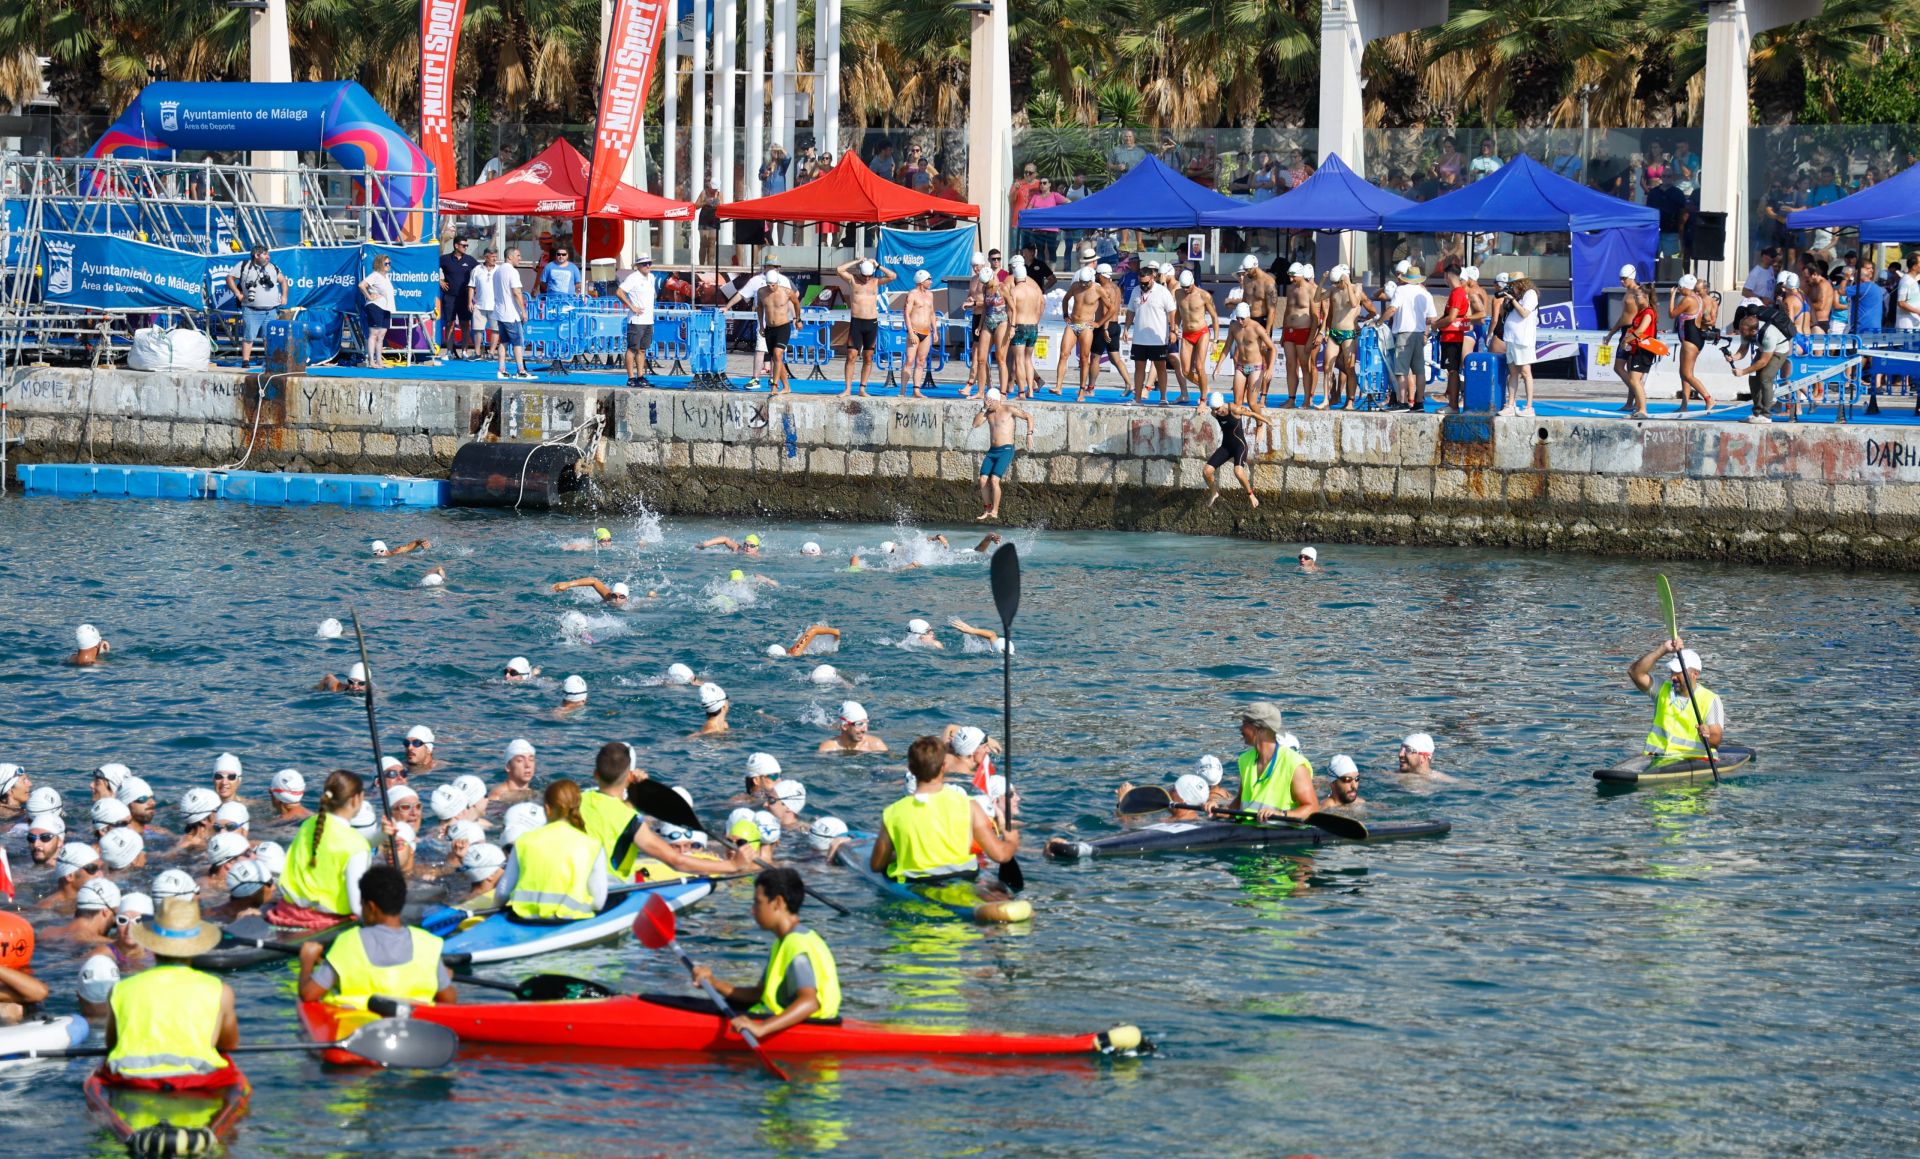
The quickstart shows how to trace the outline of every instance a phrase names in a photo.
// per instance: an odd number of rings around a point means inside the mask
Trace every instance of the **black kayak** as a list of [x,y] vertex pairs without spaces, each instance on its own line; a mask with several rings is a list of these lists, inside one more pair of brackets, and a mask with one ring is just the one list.
[[1056,838],[1048,843],[1045,853],[1059,860],[1243,847],[1307,848],[1331,845],[1349,845],[1448,834],[1452,825],[1446,821],[1367,822],[1365,842],[1338,838],[1315,827],[1299,824],[1255,823],[1215,820],[1164,821],[1086,841]]
[[[1655,762],[1651,756],[1641,754],[1630,758],[1608,768],[1594,771],[1592,777],[1606,785],[1629,786],[1688,782],[1714,779],[1714,770],[1704,758]],[[1714,751],[1719,774],[1723,776],[1734,772],[1748,771],[1757,758],[1756,749],[1727,743]]]

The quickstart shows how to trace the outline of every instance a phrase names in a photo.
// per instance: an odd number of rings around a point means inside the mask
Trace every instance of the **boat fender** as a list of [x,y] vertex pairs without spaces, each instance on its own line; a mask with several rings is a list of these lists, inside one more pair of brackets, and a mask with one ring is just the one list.
[[976,920],[986,922],[1017,923],[1032,920],[1033,910],[1031,903],[1017,899],[1001,902],[987,902],[976,908],[975,913]]
[[138,1129],[126,1141],[127,1152],[136,1159],[180,1159],[211,1154],[219,1144],[212,1130],[205,1128],[178,1127],[168,1122]]

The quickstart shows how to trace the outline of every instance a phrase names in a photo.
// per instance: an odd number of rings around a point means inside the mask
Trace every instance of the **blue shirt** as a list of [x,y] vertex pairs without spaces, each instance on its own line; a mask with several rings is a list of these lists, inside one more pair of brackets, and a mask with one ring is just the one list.
[[570,261],[563,263],[557,261],[548,263],[542,274],[541,282],[548,292],[553,294],[568,295],[576,293],[580,283],[580,269]]
[[766,164],[765,174],[762,178],[762,193],[766,195],[784,192],[788,189],[787,174],[791,158],[783,156],[776,160],[770,159]]
[[1845,195],[1837,184],[1814,186],[1808,195],[1808,207],[1814,207],[1825,205],[1840,199]]
[[1856,331],[1877,331],[1884,327],[1885,290],[1878,282],[1855,283],[1849,290],[1849,295],[1852,305],[1852,328]]

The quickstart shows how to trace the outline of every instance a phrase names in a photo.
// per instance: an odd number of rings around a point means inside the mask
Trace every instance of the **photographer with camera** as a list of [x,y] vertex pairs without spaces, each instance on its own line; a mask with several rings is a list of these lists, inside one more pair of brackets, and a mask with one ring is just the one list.
[[287,280],[279,268],[270,261],[267,246],[255,244],[252,248],[249,260],[226,277],[227,286],[240,305],[242,320],[241,365],[250,363],[253,343],[263,338],[265,325],[286,300]]
[[[1731,373],[1737,377],[1751,377],[1752,414],[1744,421],[1753,424],[1770,424],[1775,383],[1792,350],[1795,333],[1793,322],[1780,304],[1768,304],[1742,306],[1735,314],[1736,328],[1743,342],[1741,355],[1751,359],[1746,365],[1732,365]],[[1728,363],[1734,364],[1734,356],[1728,352]]]
[[1669,313],[1675,324],[1679,341],[1679,373],[1682,383],[1678,412],[1686,413],[1690,397],[1697,395],[1709,412],[1715,404],[1696,373],[1697,358],[1705,346],[1719,339],[1717,327],[1717,299],[1701,292],[1695,275],[1683,274],[1670,294]]
[[[1510,279],[1503,273],[1496,295],[1496,320],[1501,325],[1500,338],[1509,367],[1508,399],[1502,410],[1503,414],[1532,414],[1534,397],[1532,366],[1537,359],[1536,350],[1538,319],[1538,292],[1531,280],[1523,274]],[[1522,383],[1525,389],[1525,400],[1516,411],[1513,398]]]

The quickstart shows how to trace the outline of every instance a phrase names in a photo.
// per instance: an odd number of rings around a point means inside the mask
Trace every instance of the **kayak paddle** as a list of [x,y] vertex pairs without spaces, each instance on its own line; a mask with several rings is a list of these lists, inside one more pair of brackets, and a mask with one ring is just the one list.
[[[383,1067],[409,1069],[438,1069],[451,1063],[458,1046],[458,1036],[445,1026],[403,1019],[380,1019],[364,1025],[339,1042],[241,1044],[224,1054],[341,1050]],[[103,1046],[36,1050],[0,1054],[0,1060],[105,1057],[111,1049]]]
[[[724,834],[720,834],[706,826],[687,802],[669,786],[650,778],[630,781],[627,791],[627,802],[635,809],[668,824],[706,833],[729,846],[737,848],[738,844]],[[805,891],[808,896],[842,915],[850,915],[852,911],[847,907],[821,894],[810,885],[805,885]],[[771,863],[756,856],[754,862],[762,868],[772,868]]]
[[[364,698],[374,759],[374,779],[380,797],[382,818],[392,818],[386,783],[373,699],[374,689],[373,671],[369,661],[363,634],[357,615],[357,608],[350,606],[350,616],[355,632],[365,679]],[[390,863],[396,867],[400,864],[396,834],[389,831],[387,838]]]
[[[1701,716],[1692,681],[1686,670],[1683,656],[1677,651],[1674,658],[1680,665],[1680,676],[1696,719],[1696,726],[1715,784],[1719,782],[1718,762],[1715,755],[1713,746],[1706,741],[1704,721]],[[1657,574],[1658,592],[1662,605],[1670,641],[1679,642],[1674,600],[1668,578],[1663,574]]]
[[[1002,622],[1003,660],[1003,711],[1002,774],[1006,791],[1002,801],[1002,818],[1009,838],[1014,836],[1012,806],[1014,792],[1011,741],[1011,660],[1013,652],[1012,624],[1018,610],[1021,594],[1021,577],[1017,549],[1008,542],[996,550],[990,559],[990,583],[995,606]],[[1024,872],[1014,855],[999,866],[999,880],[1011,890],[1017,892],[1025,888]]]
[[[649,899],[633,922],[633,931],[640,942],[649,949],[667,949],[676,954],[691,974],[695,964],[677,942],[676,916],[671,907],[656,897]],[[766,1067],[783,1081],[789,1081],[789,1075],[769,1057],[755,1035],[750,1030],[742,1029],[738,1031]],[[731,1022],[736,1015],[726,1000],[708,980],[703,980],[700,984],[726,1021]]]

